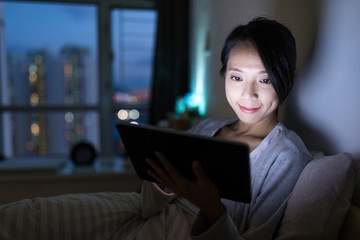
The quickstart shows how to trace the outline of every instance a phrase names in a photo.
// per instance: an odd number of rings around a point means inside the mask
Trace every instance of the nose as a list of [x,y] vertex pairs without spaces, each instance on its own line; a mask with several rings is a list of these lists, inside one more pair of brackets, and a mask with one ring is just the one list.
[[243,87],[241,96],[246,99],[251,100],[257,99],[258,97],[258,91],[257,86],[256,84],[251,82],[246,82],[248,83],[244,84],[244,87]]

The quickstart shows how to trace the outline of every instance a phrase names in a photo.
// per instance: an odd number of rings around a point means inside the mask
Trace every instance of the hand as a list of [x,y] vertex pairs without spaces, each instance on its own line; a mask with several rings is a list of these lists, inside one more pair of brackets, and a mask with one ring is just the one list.
[[166,158],[162,153],[154,152],[163,167],[160,166],[150,159],[146,159],[146,160],[153,170],[149,170],[148,174],[158,181],[160,185],[166,187],[176,194],[185,198],[197,206],[202,213],[206,215],[212,225],[221,215],[222,215],[225,209],[221,202],[220,194],[218,189],[210,180],[206,175],[199,161],[194,161],[192,167],[193,167],[193,171],[196,177],[196,181],[192,181],[188,180],[180,174]]

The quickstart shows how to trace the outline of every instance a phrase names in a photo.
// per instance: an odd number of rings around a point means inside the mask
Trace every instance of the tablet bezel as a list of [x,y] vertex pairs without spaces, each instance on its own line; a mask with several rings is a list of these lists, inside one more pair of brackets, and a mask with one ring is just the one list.
[[157,161],[154,151],[160,151],[174,166],[183,176],[190,180],[196,180],[195,176],[192,171],[192,162],[196,160],[200,161],[206,174],[219,189],[221,197],[232,200],[242,202],[249,202],[251,199],[251,188],[249,154],[249,149],[247,144],[217,138],[198,135],[187,132],[157,127],[150,125],[138,125],[122,121],[116,124],[117,131],[120,135],[121,140],[139,178],[149,181],[156,182],[147,172],[151,167],[146,163],[145,159],[150,158]]

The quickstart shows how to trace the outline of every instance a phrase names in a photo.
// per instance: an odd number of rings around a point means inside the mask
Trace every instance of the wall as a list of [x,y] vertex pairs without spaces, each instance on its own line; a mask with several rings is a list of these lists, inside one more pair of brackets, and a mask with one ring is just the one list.
[[360,74],[360,38],[360,28],[356,28],[356,22],[360,22],[360,16],[356,13],[356,9],[360,9],[360,1],[352,0],[345,1],[325,0],[291,0],[193,0],[191,4],[192,9],[191,16],[192,30],[191,34],[192,58],[190,62],[191,76],[191,90],[199,92],[205,101],[204,111],[208,117],[235,117],[226,101],[223,81],[219,76],[221,48],[227,35],[235,25],[245,23],[254,17],[261,15],[276,19],[289,27],[297,40],[298,56],[298,78],[288,102],[281,109],[281,118],[285,124],[299,133],[307,145],[309,149],[320,149],[329,154],[346,151],[352,153],[356,157],[360,157],[360,127],[356,125],[360,120],[360,81],[356,79]]
[[[252,0],[254,1],[234,0],[193,0],[192,3],[191,22],[192,30],[191,34],[192,58],[190,69],[192,85],[190,89],[201,94],[206,101],[205,111],[207,116],[231,117],[235,116],[228,105],[225,97],[223,79],[219,76],[220,64],[220,54],[223,43],[227,35],[236,24],[245,23],[254,16],[267,14],[271,8],[271,1]],[[208,42],[208,49],[203,48]],[[200,87],[202,82],[204,88]]]
[[360,82],[359,78],[360,74],[360,29],[358,25],[360,18],[358,11],[360,8],[360,1],[352,0],[346,1],[323,1],[318,34],[316,45],[311,63],[302,73],[301,78],[303,82],[297,89],[296,93],[293,97],[291,102],[296,111],[287,111],[288,115],[288,121],[293,128],[297,129],[301,128],[307,131],[302,131],[302,136],[306,143],[313,148],[318,149],[322,149],[329,153],[334,153],[346,151],[351,153],[359,158],[360,156]]

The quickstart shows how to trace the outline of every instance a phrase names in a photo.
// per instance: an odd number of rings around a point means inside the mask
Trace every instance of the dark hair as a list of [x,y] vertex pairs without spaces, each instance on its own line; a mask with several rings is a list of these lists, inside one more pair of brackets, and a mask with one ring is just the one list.
[[220,71],[221,76],[225,77],[230,51],[233,47],[239,43],[248,41],[253,44],[254,48],[258,51],[260,57],[269,76],[269,79],[273,86],[279,98],[279,104],[281,104],[287,97],[293,85],[296,68],[296,45],[294,37],[288,28],[276,21],[267,19],[268,18],[260,17],[251,21],[247,24],[236,27],[229,35],[226,40],[222,50],[221,57],[222,67]]

